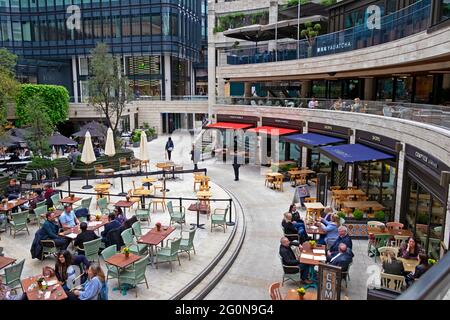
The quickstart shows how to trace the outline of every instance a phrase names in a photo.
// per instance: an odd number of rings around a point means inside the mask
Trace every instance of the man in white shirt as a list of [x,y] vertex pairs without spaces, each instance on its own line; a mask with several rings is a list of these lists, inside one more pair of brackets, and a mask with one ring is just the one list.
[[315,108],[317,104],[316,101],[315,96],[314,98],[313,96],[311,101],[309,101],[308,106],[308,108],[313,109]]

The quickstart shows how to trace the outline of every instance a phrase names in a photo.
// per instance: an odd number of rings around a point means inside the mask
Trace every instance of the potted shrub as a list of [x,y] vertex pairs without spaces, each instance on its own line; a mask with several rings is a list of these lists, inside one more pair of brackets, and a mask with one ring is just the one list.
[[380,210],[381,211],[376,211],[374,214],[374,216],[375,220],[383,222],[385,222],[385,216],[386,216],[384,211]]
[[353,213],[353,218],[356,220],[362,220],[364,215],[363,211],[362,211],[358,209],[356,209]]
[[147,137],[147,141],[149,142],[153,140],[157,137],[156,133],[156,129],[154,128],[148,128],[145,130]]
[[135,130],[131,138],[132,144],[133,142],[133,147],[137,148],[138,147],[139,147],[141,136],[141,131],[139,130]]

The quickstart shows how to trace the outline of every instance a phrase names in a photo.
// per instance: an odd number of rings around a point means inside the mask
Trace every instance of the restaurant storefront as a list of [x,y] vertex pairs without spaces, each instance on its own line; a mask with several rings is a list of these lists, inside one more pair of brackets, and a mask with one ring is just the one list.
[[376,201],[382,204],[386,207],[386,212],[393,213],[395,206],[396,187],[397,183],[398,153],[401,147],[400,142],[396,140],[369,132],[357,130],[356,135],[356,142],[373,148],[392,155],[396,158],[379,161],[362,162],[357,164],[355,168],[355,172],[353,184],[357,186],[367,194],[370,201]]
[[[253,154],[258,154],[261,164],[277,163],[287,161],[297,161],[300,157],[301,151],[296,145],[283,141],[280,137],[291,134],[302,132],[303,122],[298,120],[285,119],[262,117],[261,127],[253,128],[246,131],[246,145],[251,150],[258,150],[260,151]],[[256,160],[252,163],[258,163],[257,159],[250,159],[250,161]]]
[[431,156],[427,153],[411,145],[406,145],[405,167],[404,182],[402,207],[400,220],[410,230],[415,234],[416,238],[429,256],[434,259],[440,259],[443,246],[448,189],[440,184],[441,178],[443,171],[449,171],[449,167],[442,162]]
[[[329,186],[338,186],[347,187],[347,176],[348,170],[347,166],[342,166],[333,161],[325,155],[320,153],[318,148],[324,144],[307,147],[306,160],[307,167],[310,168],[318,173],[328,173]],[[341,141],[328,144],[326,145],[335,145],[348,143],[351,135],[352,135],[352,130],[348,128],[339,126],[318,123],[312,122],[308,122],[308,133],[314,133],[336,138],[342,139]]]

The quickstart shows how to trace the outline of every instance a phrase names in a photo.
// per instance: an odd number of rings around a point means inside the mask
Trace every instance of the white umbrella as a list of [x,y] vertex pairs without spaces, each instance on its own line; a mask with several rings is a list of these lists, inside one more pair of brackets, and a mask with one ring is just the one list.
[[112,129],[108,127],[107,136],[105,148],[105,155],[112,157],[113,156],[116,154],[114,142],[114,138]]
[[148,161],[149,159],[148,152],[147,137],[145,131],[141,131],[140,149],[140,154],[139,159],[142,161]]
[[[85,137],[81,158],[81,161],[87,165],[92,163],[96,161],[95,153],[94,152],[90,134],[87,130]],[[88,170],[86,170],[86,185],[81,188],[85,189],[89,189],[93,187],[92,186],[88,184]]]

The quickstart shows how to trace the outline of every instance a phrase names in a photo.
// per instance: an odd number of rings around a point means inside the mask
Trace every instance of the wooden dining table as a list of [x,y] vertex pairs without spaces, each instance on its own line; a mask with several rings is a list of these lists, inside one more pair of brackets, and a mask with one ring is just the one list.
[[288,173],[290,175],[295,175],[293,176],[302,175],[315,174],[316,172],[312,170],[307,169],[303,169],[301,170],[289,170]]
[[11,264],[15,263],[16,259],[3,256],[0,256],[0,269],[2,269],[6,267]]
[[156,246],[161,243],[174,231],[175,231],[175,228],[171,226],[161,226],[161,229],[158,231],[156,227],[153,228],[144,235],[139,238],[137,242],[140,243],[148,245],[149,251],[149,256],[150,262],[153,266],[154,264],[154,246]]
[[412,259],[398,258],[403,264],[404,270],[407,272],[414,272],[417,265],[419,265],[419,261],[416,259]]
[[[91,221],[87,222],[88,226],[88,230],[93,231],[95,231],[99,229],[105,225],[109,222],[108,215],[102,215],[99,221],[96,220],[96,218],[91,216]],[[61,235],[72,240],[74,240],[78,234],[82,233],[78,224],[76,227],[70,228],[60,233],[60,235]]]
[[299,295],[296,290],[297,289],[290,289],[287,293],[284,300],[317,300],[317,294],[316,292],[306,291],[305,296],[304,294],[303,299],[300,299]]
[[[62,300],[67,299],[67,295],[64,290],[61,284],[57,279],[56,276],[50,277],[44,277],[41,275],[37,275],[22,279],[21,282],[23,290],[26,295],[28,300]],[[47,286],[46,290],[40,291],[37,285],[37,281],[40,277],[44,278],[48,285],[49,281],[52,285]]]
[[66,197],[60,200],[60,202],[64,204],[68,204],[72,205],[77,202],[83,199],[80,197],[73,197],[73,198],[69,196],[70,197]]
[[385,208],[383,205],[376,201],[346,201],[342,202],[342,205],[347,208],[367,208],[372,209],[374,208],[379,209],[383,209]]
[[9,212],[18,207],[19,207],[33,199],[26,199],[20,198],[18,199],[11,200],[6,203],[1,203],[0,206],[0,212]]
[[389,234],[392,236],[397,236],[395,235],[401,236],[405,236],[412,237],[413,235],[412,231],[405,229],[390,229],[386,228],[382,229],[377,227],[368,227],[367,230],[368,234],[385,234],[385,235]]
[[363,196],[367,194],[363,191],[359,189],[355,190],[335,190],[331,191],[333,195],[338,196]]
[[[130,252],[128,257],[126,257],[124,253],[117,253],[105,260],[105,263],[107,263],[116,267],[117,269],[117,274],[120,274],[120,269],[124,269],[138,261],[142,258],[141,256],[134,254]],[[118,289],[121,290],[120,286],[120,282],[118,282]]]

